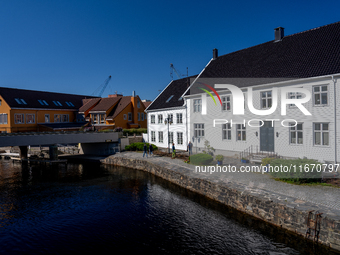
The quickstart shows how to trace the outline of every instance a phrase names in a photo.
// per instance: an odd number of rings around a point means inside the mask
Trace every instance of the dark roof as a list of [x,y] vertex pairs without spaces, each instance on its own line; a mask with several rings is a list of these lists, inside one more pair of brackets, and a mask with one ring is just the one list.
[[108,113],[107,119],[112,119],[116,118],[118,114],[128,106],[131,102],[131,97],[129,96],[122,96],[118,104],[116,104],[116,105],[109,114]]
[[[188,88],[190,84],[190,78],[194,78],[198,76],[197,75],[189,77],[180,79],[171,81],[171,82],[165,89],[151,104],[147,110],[152,110],[170,108],[183,106],[184,102],[184,100],[179,100],[182,95]],[[168,99],[172,96],[170,100]],[[168,102],[166,101],[169,100]]]
[[[87,98],[94,98],[91,96],[78,95],[70,94],[58,93],[50,92],[29,90],[10,88],[0,87],[0,94],[6,102],[11,108],[26,108],[24,109],[32,108],[55,109],[71,109],[78,110],[82,105],[82,99]],[[44,100],[47,104],[47,105],[43,102]],[[57,105],[53,102],[54,100],[57,104]],[[61,106],[57,103],[60,102]],[[38,100],[41,100],[41,104]]]
[[100,98],[94,98],[90,99],[84,99],[82,100],[83,104],[79,109],[79,112],[83,113],[90,109],[92,107],[96,104],[102,99]]
[[199,78],[281,78],[303,78],[319,76],[340,73],[340,22],[335,23],[283,37],[281,41],[271,41],[255,46],[218,57],[209,64]]
[[96,112],[101,111],[106,112],[108,110],[115,104],[120,100],[120,97],[110,97],[108,98],[101,98],[100,102],[92,109],[91,108],[90,112]]

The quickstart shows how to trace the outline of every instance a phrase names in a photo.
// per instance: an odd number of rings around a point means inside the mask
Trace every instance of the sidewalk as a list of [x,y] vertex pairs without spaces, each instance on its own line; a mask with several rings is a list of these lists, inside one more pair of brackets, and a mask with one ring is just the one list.
[[[340,188],[319,185],[315,186],[295,185],[273,180],[269,174],[253,173],[243,173],[239,172],[229,173],[204,173],[195,171],[195,166],[185,163],[181,160],[164,157],[155,156],[144,158],[142,153],[130,152],[123,152],[109,157],[121,157],[141,160],[145,160],[150,162],[190,176],[191,177],[203,179],[218,183],[223,183],[227,186],[234,184],[241,186],[247,191],[255,195],[271,198],[275,198],[279,200],[286,201],[293,205],[300,208],[307,204],[312,203],[315,207],[313,209],[328,215],[331,215],[340,217]],[[239,159],[231,158],[225,158],[222,165],[229,165],[234,166],[238,169],[243,165],[252,165],[241,163]]]

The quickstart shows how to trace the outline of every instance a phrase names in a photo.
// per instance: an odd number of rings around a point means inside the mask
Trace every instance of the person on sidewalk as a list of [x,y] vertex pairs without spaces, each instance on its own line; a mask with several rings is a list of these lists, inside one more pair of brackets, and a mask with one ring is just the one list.
[[172,149],[172,158],[175,158],[176,154],[175,150],[175,146],[173,142]]
[[153,155],[153,147],[151,143],[150,142],[149,149],[149,154],[150,156]]
[[145,142],[143,148],[143,158],[145,154],[147,158],[148,156],[147,151],[147,147]]
[[192,147],[193,143],[192,145],[191,141],[189,141],[188,146],[189,155],[192,155]]

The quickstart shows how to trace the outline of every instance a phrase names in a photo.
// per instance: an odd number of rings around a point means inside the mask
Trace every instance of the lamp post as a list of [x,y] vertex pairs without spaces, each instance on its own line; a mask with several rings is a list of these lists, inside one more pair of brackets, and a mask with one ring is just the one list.
[[164,121],[165,125],[168,125],[168,152],[170,155],[170,144],[169,146],[170,142],[170,138],[169,125],[173,124],[172,123],[172,119],[168,114],[168,117],[164,119],[166,120]]

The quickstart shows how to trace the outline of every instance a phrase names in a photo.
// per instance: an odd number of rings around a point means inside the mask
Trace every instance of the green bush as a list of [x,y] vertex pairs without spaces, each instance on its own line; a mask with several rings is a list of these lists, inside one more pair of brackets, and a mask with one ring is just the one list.
[[218,161],[223,161],[224,157],[223,155],[218,155],[214,158]]
[[200,165],[207,165],[211,162],[213,161],[213,158],[210,154],[200,153],[201,154],[197,154],[190,156],[190,162],[191,164]]
[[[270,173],[273,177],[285,180],[299,183],[303,183],[316,182],[321,181],[322,175],[322,165],[318,161],[311,159],[289,159],[291,160],[283,159],[274,159],[270,161]],[[276,171],[273,170],[276,169]],[[314,164],[314,169],[313,167]]]
[[133,136],[131,135],[137,134],[135,135],[140,135],[144,133],[147,133],[147,129],[145,128],[139,128],[137,129],[133,128],[131,129],[123,129],[123,134],[126,135]]
[[[143,151],[144,145],[143,141],[138,143],[133,143],[129,145],[128,144],[125,148],[125,150],[130,151]],[[153,151],[158,150],[158,147],[152,144],[153,150]],[[149,152],[149,143],[146,143],[147,149]]]

